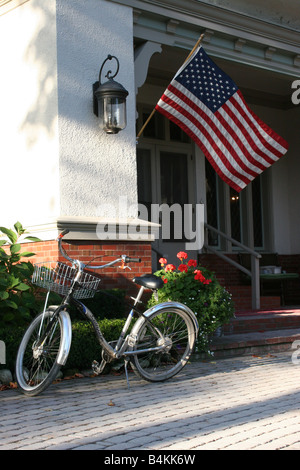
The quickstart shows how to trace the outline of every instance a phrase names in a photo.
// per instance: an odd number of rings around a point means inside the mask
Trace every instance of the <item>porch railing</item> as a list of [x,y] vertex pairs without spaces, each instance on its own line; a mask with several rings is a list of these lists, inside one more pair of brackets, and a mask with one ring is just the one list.
[[[246,274],[251,277],[252,299],[252,309],[256,310],[260,309],[260,283],[259,260],[261,257],[261,255],[250,248],[210,225],[206,223],[204,224],[205,230],[205,239],[204,248],[208,251],[212,252],[225,261],[231,264]],[[221,252],[208,245],[208,232],[211,231],[215,233],[232,244],[240,248],[251,255],[251,271],[246,268]]]

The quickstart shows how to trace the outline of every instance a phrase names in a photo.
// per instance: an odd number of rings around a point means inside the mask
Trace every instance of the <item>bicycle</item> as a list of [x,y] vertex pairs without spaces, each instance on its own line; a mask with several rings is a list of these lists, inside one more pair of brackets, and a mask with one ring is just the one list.
[[[60,252],[72,265],[56,262],[54,269],[51,263],[38,263],[34,267],[32,283],[48,290],[43,311],[31,323],[25,333],[19,347],[16,360],[16,378],[20,391],[29,396],[34,396],[44,391],[57,377],[61,367],[66,363],[70,351],[72,336],[71,318],[68,309],[72,305],[91,322],[97,339],[102,349],[101,362],[93,361],[92,368],[96,376],[102,372],[106,364],[123,357],[128,388],[129,384],[127,368],[129,362],[136,375],[150,382],[164,381],[176,375],[187,363],[193,351],[198,333],[198,324],[194,313],[185,305],[171,301],[156,305],[141,313],[137,307],[146,288],[156,291],[164,285],[162,279],[148,273],[132,280],[140,287],[119,337],[116,341],[107,342],[103,335],[93,314],[79,299],[89,298],[93,297],[101,279],[86,271],[87,265],[70,257],[62,246],[62,239],[70,230],[64,230],[57,238]],[[126,255],[120,257],[104,265],[90,267],[94,270],[107,268],[120,263],[122,269],[128,268],[127,263],[142,261],[138,258],[131,258]],[[63,295],[61,304],[47,307],[50,290]],[[137,320],[133,319],[136,314]]]

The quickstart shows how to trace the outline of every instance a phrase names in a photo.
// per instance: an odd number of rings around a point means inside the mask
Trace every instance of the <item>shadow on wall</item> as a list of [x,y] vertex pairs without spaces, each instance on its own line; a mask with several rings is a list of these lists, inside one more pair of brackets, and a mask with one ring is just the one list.
[[[109,53],[118,55],[120,62],[120,80],[128,90],[131,86],[130,97],[133,98],[132,67],[125,66],[131,53],[128,49],[129,37],[132,41],[132,22],[128,22],[128,10],[100,0],[90,0],[86,3],[79,0],[54,0],[47,2],[31,2],[27,4],[29,14],[33,19],[32,24],[31,39],[24,57],[25,64],[34,70],[36,93],[31,105],[19,129],[25,136],[28,149],[32,149],[44,133],[46,140],[59,139],[59,182],[63,189],[61,193],[60,208],[62,213],[70,215],[86,214],[95,216],[98,205],[103,201],[108,201],[115,196],[110,188],[116,187],[118,192],[128,194],[130,201],[136,201],[136,172],[135,149],[132,144],[132,139],[135,122],[134,116],[127,115],[127,128],[132,127],[116,137],[112,136],[108,137],[99,131],[97,118],[93,113],[92,84],[98,79],[100,66]],[[53,158],[56,170],[58,161]],[[111,157],[113,145],[114,149],[113,159]],[[111,24],[118,26],[110,28]]]
[[[55,9],[52,2],[44,2],[42,7],[34,1],[29,3],[22,8],[31,8],[32,12],[31,16],[35,16],[37,25],[24,56],[24,62],[34,70],[36,71],[36,79],[34,85],[39,87],[36,91],[36,99],[27,114],[23,122],[20,127],[20,131],[25,134],[28,148],[34,146],[40,136],[40,132],[45,132],[48,136],[52,137],[56,134],[57,116],[57,93],[56,42],[56,32]],[[21,91],[26,93],[26,90]]]

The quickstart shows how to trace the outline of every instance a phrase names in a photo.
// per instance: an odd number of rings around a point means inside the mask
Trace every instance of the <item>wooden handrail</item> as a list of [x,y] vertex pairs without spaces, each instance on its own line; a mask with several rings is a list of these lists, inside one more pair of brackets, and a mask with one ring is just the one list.
[[244,245],[231,237],[212,226],[206,223],[205,224],[204,223],[205,227],[206,228],[216,233],[222,237],[226,239],[235,245],[241,248],[245,251],[254,256],[257,258],[261,258],[261,255],[245,245]]
[[207,233],[210,230],[217,234],[221,237],[229,241],[236,246],[237,246],[251,255],[251,271],[246,268],[240,264],[228,257],[223,253],[216,250],[208,245],[208,243],[205,243],[204,246],[207,250],[215,254],[222,259],[231,264],[248,275],[249,275],[251,279],[252,297],[252,308],[256,310],[260,309],[260,284],[259,261],[261,255],[245,245],[244,245],[231,237],[212,226],[206,223],[204,225]]

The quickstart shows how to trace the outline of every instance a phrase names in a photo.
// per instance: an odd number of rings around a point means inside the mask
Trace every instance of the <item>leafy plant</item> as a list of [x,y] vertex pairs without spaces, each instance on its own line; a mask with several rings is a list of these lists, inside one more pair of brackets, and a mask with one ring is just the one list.
[[[21,248],[20,239],[26,232],[20,222],[16,222],[13,229],[9,229],[4,227],[0,227],[0,231],[6,238],[0,240],[0,325],[15,324],[21,324],[31,319],[30,312],[35,309],[35,298],[33,294],[33,289],[30,283],[30,278],[33,272],[33,267],[32,263],[21,260],[23,258],[29,258],[35,254],[27,251],[21,252]],[[27,236],[23,238],[32,241],[40,241],[37,237]],[[2,246],[7,245],[6,251]]]
[[[68,369],[75,369],[79,370],[91,368],[92,360],[96,360],[100,361],[101,357],[101,348],[90,323],[85,321],[76,321],[72,323],[72,343],[70,352],[65,368]],[[103,334],[108,342],[118,339],[125,322],[125,319],[107,319],[105,318],[98,321],[101,330]]]
[[232,301],[231,296],[224,287],[220,285],[214,274],[204,267],[199,267],[196,260],[192,259],[188,260],[188,254],[180,251],[177,255],[180,261],[179,267],[168,263],[164,257],[159,260],[162,269],[156,272],[155,275],[162,278],[164,282],[164,286],[158,290],[157,296],[153,295],[150,299],[149,306],[162,302],[169,301],[178,301],[188,306],[196,314],[199,325],[199,333],[197,345],[199,352],[203,352],[208,351],[211,336],[217,328],[228,322],[234,313],[234,305]]
[[[72,341],[70,353],[66,364],[63,370],[74,369],[78,371],[91,368],[93,360],[101,361],[101,348],[90,323],[86,321],[76,320],[72,322]],[[15,360],[19,345],[26,330],[26,326],[15,326],[13,329],[6,326],[0,326],[0,339],[6,344],[6,364],[2,366],[0,363],[0,368],[7,368],[12,371],[14,370]],[[108,342],[118,339],[126,319],[118,319],[103,319],[98,322],[102,332]]]

